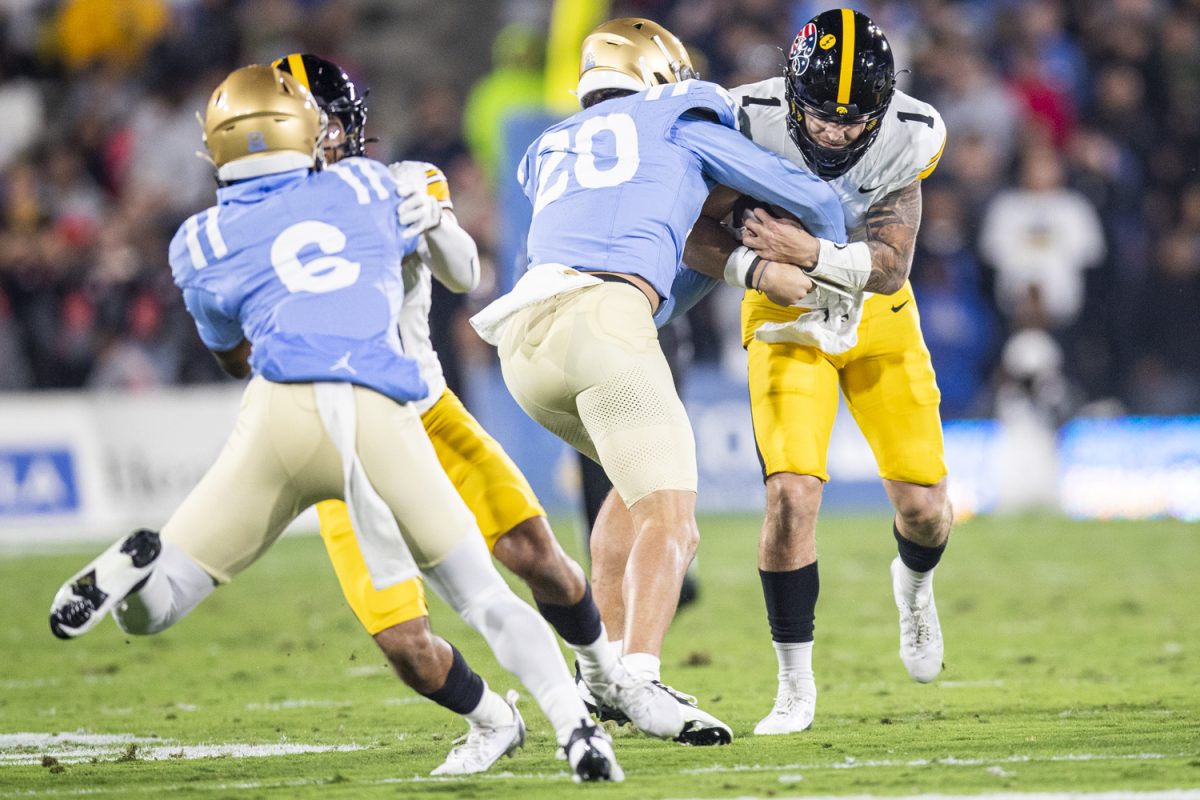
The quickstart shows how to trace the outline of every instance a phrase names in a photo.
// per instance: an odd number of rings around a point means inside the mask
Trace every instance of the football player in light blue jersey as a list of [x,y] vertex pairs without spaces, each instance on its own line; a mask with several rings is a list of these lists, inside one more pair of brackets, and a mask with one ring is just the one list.
[[[237,424],[219,458],[158,533],[143,529],[117,542],[63,585],[53,600],[50,629],[64,640],[84,634],[112,611],[121,629],[134,634],[155,634],[176,623],[212,591],[257,560],[301,511],[322,500],[345,500],[372,585],[382,590],[419,574],[488,642],[500,662],[522,679],[549,719],[577,780],[622,780],[607,734],[591,724],[552,634],[543,619],[510,590],[495,569],[473,516],[442,469],[414,406],[428,391],[415,361],[403,352],[397,324],[404,295],[401,261],[417,244],[399,221],[400,194],[385,165],[363,158],[348,158],[321,172],[326,116],[295,77],[261,64],[234,71],[212,94],[205,117],[205,141],[219,181],[218,205],[187,220],[170,244],[172,270],[203,340],[232,375],[253,375],[244,396]],[[457,658],[435,700],[452,707],[456,698],[479,697],[478,677]],[[461,712],[470,720],[500,717],[522,729],[512,750],[525,738],[514,702],[486,692],[478,707]]]
[[[628,511],[631,526],[600,517],[593,540],[593,586],[609,631],[621,639],[625,662],[632,672],[659,681],[661,644],[675,612],[681,583],[699,541],[694,512],[697,477],[694,437],[657,340],[653,314],[672,298],[686,238],[713,186],[726,185],[793,213],[810,229],[841,243],[847,237],[839,198],[820,179],[753,145],[738,132],[738,112],[730,96],[716,85],[696,80],[686,50],[670,32],[647,19],[610,20],[584,40],[578,94],[584,110],[547,130],[530,147],[517,174],[534,209],[527,247],[530,269],[513,290],[472,319],[478,332],[498,348],[505,381],[516,400],[534,420],[603,466]],[[763,290],[784,304],[800,301],[813,283],[798,269],[753,258],[731,260],[723,277],[735,285]],[[697,707],[695,699],[678,693],[694,744],[725,744],[733,738],[729,726]]]

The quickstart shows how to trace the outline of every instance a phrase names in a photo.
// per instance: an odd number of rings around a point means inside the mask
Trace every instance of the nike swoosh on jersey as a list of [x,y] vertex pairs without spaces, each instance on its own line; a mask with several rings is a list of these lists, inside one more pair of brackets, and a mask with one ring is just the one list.
[[868,188],[861,186],[858,189],[859,192],[865,194],[870,194],[875,192],[882,187]]
[[899,312],[909,301],[907,299],[898,305],[890,307],[893,313]]

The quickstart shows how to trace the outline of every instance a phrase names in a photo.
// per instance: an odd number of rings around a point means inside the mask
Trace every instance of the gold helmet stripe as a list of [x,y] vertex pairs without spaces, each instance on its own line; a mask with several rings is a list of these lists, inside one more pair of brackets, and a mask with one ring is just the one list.
[[856,47],[855,36],[855,22],[854,11],[849,8],[842,8],[842,45],[840,71],[837,102],[844,105],[849,103]]
[[[287,57],[289,69],[291,73],[305,88],[311,92],[312,88],[305,68],[301,54],[292,54]],[[845,67],[843,64],[843,72],[845,72]]]

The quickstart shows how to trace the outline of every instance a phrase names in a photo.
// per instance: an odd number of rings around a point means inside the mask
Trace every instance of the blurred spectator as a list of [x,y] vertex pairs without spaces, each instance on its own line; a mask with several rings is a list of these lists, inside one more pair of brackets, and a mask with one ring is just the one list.
[[962,207],[951,189],[931,184],[924,190],[922,228],[917,241],[912,279],[920,307],[923,334],[930,350],[942,395],[942,414],[947,417],[963,417],[974,409],[988,376],[997,326],[994,312],[981,286],[981,270],[966,236]]
[[58,15],[56,33],[64,62],[69,69],[78,71],[90,68],[101,62],[118,65],[126,69],[133,69],[166,29],[168,18],[168,6],[163,0],[66,0]]
[[504,146],[503,135],[506,121],[510,115],[531,109],[540,109],[544,102],[544,74],[545,36],[525,25],[516,23],[506,26],[497,36],[492,53],[493,69],[470,89],[463,114],[463,130],[472,155],[488,181],[495,183]]
[[[1195,321],[1196,308],[1200,298],[1200,223],[1190,218],[1161,241],[1157,249],[1156,268],[1144,292],[1136,320],[1136,329],[1128,332],[1142,343],[1131,377],[1132,404],[1137,412],[1156,414],[1177,414],[1193,412],[1200,406],[1200,328]],[[1191,205],[1200,204],[1200,189],[1193,187]],[[1200,213],[1191,207],[1189,213]]]
[[[166,239],[186,216],[212,203],[212,169],[193,153],[202,149],[196,115],[225,70],[298,50],[320,52],[376,82],[370,133],[388,144],[403,135],[405,157],[434,161],[447,172],[460,222],[477,238],[486,265],[497,243],[496,159],[502,122],[515,107],[541,103],[541,28],[505,28],[493,37],[494,72],[473,87],[464,113],[462,91],[480,76],[479,35],[465,36],[462,18],[490,29],[482,4],[459,0],[392,2],[353,0],[9,0],[0,16],[0,247],[0,389],[95,385],[132,387],[223,379],[182,311],[165,263]],[[1012,399],[1013,373],[1001,368],[1001,341],[1033,341],[1026,329],[1052,334],[1072,385],[1090,401],[1114,396],[1144,413],[1200,413],[1200,332],[1190,312],[1200,298],[1200,188],[1195,167],[1200,145],[1200,5],[1194,0],[1003,0],[864,0],[852,4],[880,22],[893,45],[902,88],[940,109],[950,138],[941,166],[925,185],[925,212],[912,270],[947,415],[997,410],[997,392]],[[667,24],[687,43],[704,78],[731,85],[778,75],[791,37],[810,16],[837,4],[808,0],[616,0],[612,14],[649,16]],[[437,289],[434,301],[434,336],[452,385],[462,392],[464,354],[479,356],[479,341],[465,324],[466,300]],[[718,292],[694,312],[698,329],[715,332],[695,346],[697,359],[727,359],[736,374],[745,375],[733,292]],[[507,2],[507,18],[545,25],[547,0]]]
[[4,109],[4,125],[0,127],[0,170],[4,169],[16,158],[26,151],[43,133],[43,100],[41,92],[36,83],[26,78],[14,78],[6,74],[6,52],[0,48],[0,108]]
[[12,310],[6,294],[0,288],[0,391],[7,391],[28,389],[32,387],[32,375],[21,334],[22,332],[12,314]]
[[[472,189],[483,188],[484,195],[490,197],[486,189],[477,185],[482,181],[482,172],[470,158],[461,134],[462,129],[461,104],[451,87],[429,83],[420,91],[412,117],[416,124],[411,148],[401,155],[402,160],[420,160],[435,164],[446,173],[457,216],[460,211],[464,214],[463,227],[474,236],[479,232],[479,194]],[[432,345],[439,354],[447,384],[453,392],[466,396],[466,389],[460,340],[467,316],[466,295],[452,293],[437,281],[432,281],[430,335]]]
[[1096,211],[1080,193],[1063,187],[1064,174],[1062,162],[1055,152],[1045,147],[1036,147],[1026,152],[1021,166],[1019,187],[1001,192],[992,202],[985,214],[980,235],[981,253],[996,271],[996,294],[999,305],[1010,317],[1061,329],[1075,321],[1084,303],[1084,270],[1096,266],[1105,253],[1104,235]]
[[945,82],[927,100],[937,108],[956,141],[963,137],[975,137],[988,152],[988,160],[1002,168],[1011,160],[1015,148],[1018,129],[1022,123],[1020,102],[1010,87],[1005,84],[972,42],[963,42],[952,45],[948,46],[942,57],[936,59]]
[[998,385],[993,413],[1002,424],[1002,434],[997,454],[999,482],[997,489],[997,510],[1003,513],[1021,513],[1035,510],[1056,508],[1058,503],[1057,430],[1075,409],[1075,396],[1062,370],[1064,354],[1056,341],[1045,331],[1029,327],[1014,334],[1003,348]]

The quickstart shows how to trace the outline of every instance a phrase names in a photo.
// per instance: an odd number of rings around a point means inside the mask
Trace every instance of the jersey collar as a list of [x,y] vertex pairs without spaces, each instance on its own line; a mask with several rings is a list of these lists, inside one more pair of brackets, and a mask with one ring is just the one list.
[[234,203],[253,203],[264,199],[267,195],[305,178],[311,171],[307,169],[297,169],[279,173],[240,181],[217,189],[218,204],[223,205]]

